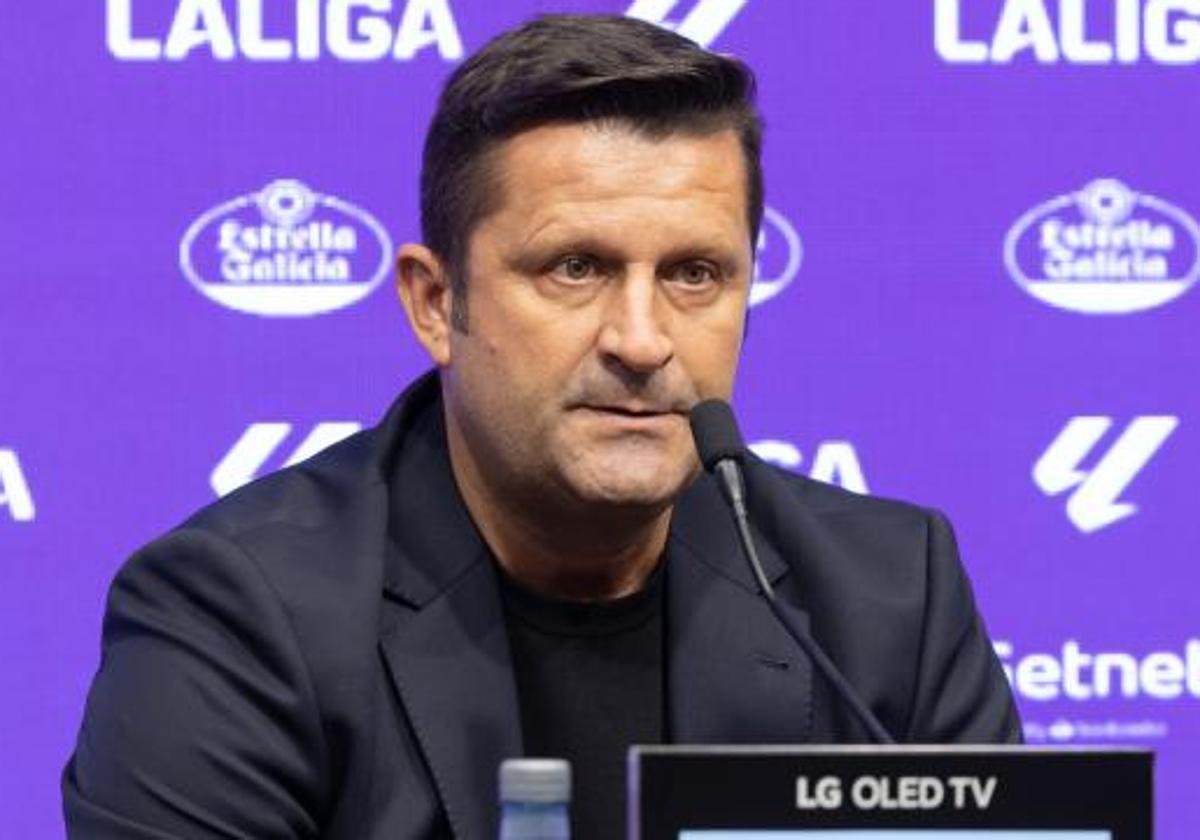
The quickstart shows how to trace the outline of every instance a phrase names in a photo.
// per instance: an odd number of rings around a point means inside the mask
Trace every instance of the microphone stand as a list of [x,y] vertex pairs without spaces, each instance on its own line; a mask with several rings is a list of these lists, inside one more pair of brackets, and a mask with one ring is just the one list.
[[750,565],[767,604],[783,627],[809,657],[823,676],[848,705],[876,743],[890,745],[895,743],[894,739],[865,705],[836,667],[807,631],[784,610],[764,572],[757,554],[750,529],[741,468],[733,457],[724,457],[715,463],[713,470],[733,514],[743,553]]

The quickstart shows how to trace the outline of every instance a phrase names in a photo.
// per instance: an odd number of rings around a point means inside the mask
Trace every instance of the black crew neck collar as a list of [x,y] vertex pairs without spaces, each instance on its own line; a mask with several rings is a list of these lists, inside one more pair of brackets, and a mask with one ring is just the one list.
[[661,609],[666,561],[664,554],[640,591],[611,600],[591,602],[574,600],[537,593],[512,578],[497,561],[496,566],[501,598],[505,611],[531,628],[547,634],[563,636],[599,636],[616,634],[639,627]]

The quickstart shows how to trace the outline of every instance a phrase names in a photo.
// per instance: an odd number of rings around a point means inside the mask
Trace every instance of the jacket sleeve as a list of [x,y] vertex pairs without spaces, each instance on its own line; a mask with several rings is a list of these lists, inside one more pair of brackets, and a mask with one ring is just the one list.
[[93,682],[76,748],[62,776],[66,825],[71,838],[192,838],[215,837],[300,838],[318,835],[322,807],[324,743],[312,683],[296,643],[286,608],[252,559],[232,541],[206,531],[185,528],[137,553],[117,576],[110,591],[104,623],[101,665]]
[[926,566],[926,597],[913,710],[904,741],[920,743],[1021,743],[1021,726],[1008,681],[1003,673],[975,604],[971,588],[960,561],[956,542],[950,525],[940,513],[929,512]]

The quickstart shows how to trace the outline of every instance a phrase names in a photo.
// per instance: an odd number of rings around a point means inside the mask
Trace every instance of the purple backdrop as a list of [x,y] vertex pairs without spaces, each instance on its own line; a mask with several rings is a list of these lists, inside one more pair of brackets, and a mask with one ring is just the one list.
[[380,268],[394,243],[417,237],[416,192],[420,141],[442,78],[498,29],[547,9],[631,13],[660,21],[756,67],[767,121],[768,216],[737,402],[745,429],[765,456],[823,480],[941,507],[952,517],[987,620],[1016,686],[1031,742],[1144,744],[1158,750],[1159,837],[1182,840],[1199,824],[1200,652],[1195,561],[1200,533],[1190,476],[1200,461],[1197,328],[1200,180],[1192,175],[1200,116],[1200,9],[1190,0],[944,0],[864,4],[833,0],[563,0],[553,3],[452,0],[116,0],[83,4],[49,0],[0,7],[2,290],[0,309],[0,605],[0,802],[11,837],[61,837],[56,776],[71,749],[97,653],[106,584],[129,552],[217,495],[373,421],[403,384],[427,366]]

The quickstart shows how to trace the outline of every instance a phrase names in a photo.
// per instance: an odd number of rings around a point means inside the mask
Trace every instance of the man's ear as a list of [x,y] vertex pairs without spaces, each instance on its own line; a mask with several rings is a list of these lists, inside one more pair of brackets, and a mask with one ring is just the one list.
[[417,244],[405,244],[399,250],[397,256],[397,290],[414,333],[439,368],[450,363],[450,332],[453,328],[451,321],[453,294],[445,267],[440,258],[427,247]]

